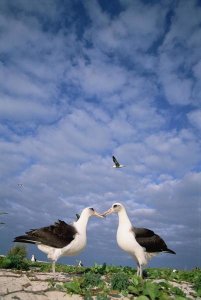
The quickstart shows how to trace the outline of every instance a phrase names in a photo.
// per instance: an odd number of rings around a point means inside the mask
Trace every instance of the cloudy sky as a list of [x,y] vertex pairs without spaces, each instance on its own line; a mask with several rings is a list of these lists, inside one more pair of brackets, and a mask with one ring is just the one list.
[[[201,2],[194,0],[188,1],[108,0],[56,0],[31,1],[21,0],[0,0],[0,123],[0,210],[9,213],[1,216],[1,222],[6,222],[0,229],[1,237],[0,252],[5,255],[13,244],[12,239],[30,229],[49,225],[58,219],[73,222],[75,215],[88,205],[102,212],[118,201],[125,205],[134,226],[150,228],[162,236],[170,248],[177,252],[176,256],[165,254],[153,259],[149,266],[162,267],[192,268],[201,265],[201,239],[201,67]],[[103,219],[90,218],[88,229],[88,244],[86,250],[78,257],[60,259],[60,262],[73,263],[80,257],[85,265],[105,262],[118,265],[134,265],[133,260],[116,246],[117,215]],[[112,154],[127,167],[118,170],[112,168]],[[32,246],[28,246],[30,256],[34,252],[37,258],[46,259],[45,255]]]

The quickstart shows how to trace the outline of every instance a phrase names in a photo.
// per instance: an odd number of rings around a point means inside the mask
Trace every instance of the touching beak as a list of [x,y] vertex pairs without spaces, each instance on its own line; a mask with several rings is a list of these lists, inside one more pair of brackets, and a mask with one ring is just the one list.
[[101,218],[105,218],[104,217],[103,215],[98,213],[99,212],[94,211],[94,214],[93,215]]
[[113,213],[113,208],[108,209],[110,210],[105,211],[105,212],[101,215],[105,217],[110,214]]

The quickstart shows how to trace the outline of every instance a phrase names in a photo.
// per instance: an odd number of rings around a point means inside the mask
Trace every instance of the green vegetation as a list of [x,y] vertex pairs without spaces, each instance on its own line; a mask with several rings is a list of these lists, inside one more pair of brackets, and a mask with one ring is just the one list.
[[129,285],[129,275],[127,273],[121,272],[120,272],[113,274],[111,277],[111,286],[113,290],[123,291],[127,290],[127,289]]
[[201,270],[182,271],[178,271],[175,273],[170,269],[149,269],[148,275],[148,279],[144,280],[136,276],[136,271],[127,267],[122,267],[104,266],[104,273],[103,270],[103,266],[94,265],[96,266],[89,268],[82,268],[84,271],[82,276],[75,276],[72,281],[59,285],[59,288],[71,294],[79,294],[85,297],[85,299],[91,299],[95,296],[99,299],[110,299],[110,297],[117,297],[121,295],[127,296],[128,295],[132,296],[139,300],[166,300],[173,299],[180,300],[189,299],[181,289],[173,285],[172,282],[177,282],[181,283],[183,281],[191,283],[194,288],[194,297],[198,297],[200,292]]
[[29,264],[26,258],[27,254],[26,246],[22,245],[17,245],[10,249],[6,257],[5,258],[0,260],[0,267],[3,268],[8,269],[27,270],[29,269]]
[[25,259],[27,256],[27,249],[25,245],[18,244],[16,245],[10,249],[7,255],[7,256],[11,257],[9,256],[18,256],[22,258],[23,259]]
[[[101,265],[96,264],[92,267],[81,267],[56,264],[56,272],[69,273],[72,280],[64,283],[59,283],[53,280],[50,281],[51,288],[63,291],[69,294],[78,294],[83,296],[87,300],[95,296],[95,299],[100,300],[107,300],[113,297],[125,296],[129,295],[135,299],[142,300],[167,300],[171,299],[182,300],[189,299],[185,293],[178,287],[172,284],[186,282],[191,285],[194,291],[194,300],[201,296],[201,269],[195,269],[187,271],[179,270],[175,272],[171,269],[159,269],[153,268],[147,270],[147,278],[143,280],[136,275],[136,270],[129,267],[123,267],[109,266],[105,264]],[[46,272],[51,272],[51,263],[46,263],[32,262],[26,259],[25,256],[26,250],[18,247],[10,250],[6,258],[0,258],[0,268],[13,268],[18,270],[37,269],[37,271]]]

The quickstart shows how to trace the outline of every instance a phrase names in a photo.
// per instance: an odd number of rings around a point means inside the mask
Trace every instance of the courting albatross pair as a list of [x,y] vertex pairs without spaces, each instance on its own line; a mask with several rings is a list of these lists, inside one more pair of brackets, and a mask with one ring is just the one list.
[[88,221],[91,216],[96,216],[102,218],[104,217],[92,208],[87,208],[83,209],[83,210],[77,221],[75,221],[72,225],[68,224],[63,221],[59,220],[52,225],[45,227],[28,231],[25,235],[16,237],[13,242],[28,243],[37,245],[38,249],[47,254],[47,257],[52,260],[52,270],[55,275],[55,264],[58,259],[62,256],[73,256],[79,254],[85,247],[87,243],[87,239],[86,230]]
[[151,230],[144,228],[139,228],[133,227],[128,217],[125,207],[120,203],[116,203],[108,210],[102,214],[97,213],[93,208],[85,208],[82,212],[79,219],[71,225],[68,224],[60,220],[53,225],[37,229],[33,229],[27,232],[26,235],[16,237],[13,242],[31,243],[36,244],[39,249],[47,254],[48,258],[52,260],[53,273],[55,273],[55,262],[62,256],[73,256],[79,254],[85,247],[87,242],[86,229],[88,221],[91,216],[104,217],[112,213],[117,213],[119,217],[119,225],[117,231],[117,242],[120,248],[130,254],[137,262],[137,275],[142,276],[142,266],[147,264],[149,259],[158,253],[165,252],[175,254],[175,251],[169,249],[163,239]]
[[149,259],[158,254],[163,252],[167,253],[176,254],[173,250],[169,249],[164,241],[160,236],[156,234],[151,230],[144,228],[138,228],[133,226],[130,221],[125,208],[121,203],[114,203],[111,208],[101,215],[106,216],[112,213],[118,213],[119,221],[116,238],[117,238],[117,243],[120,248],[125,251],[133,257],[137,263],[137,275],[142,277],[142,267],[147,264]]

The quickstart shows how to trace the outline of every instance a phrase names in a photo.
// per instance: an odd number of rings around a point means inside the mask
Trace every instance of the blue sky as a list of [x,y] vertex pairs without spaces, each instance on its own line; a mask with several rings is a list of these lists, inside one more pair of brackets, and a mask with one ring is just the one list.
[[[88,205],[102,212],[118,201],[125,205],[135,226],[150,228],[163,237],[170,248],[177,252],[176,256],[162,255],[152,260],[150,266],[165,267],[190,268],[201,265],[200,255],[201,245],[200,235],[201,227],[201,72],[201,6],[199,1],[147,1],[133,0],[105,1],[101,0],[79,1],[46,0],[42,1],[10,0],[0,0],[0,152],[1,156],[0,167],[0,210],[9,214],[0,217],[6,224],[0,228],[1,236],[0,253],[5,254],[10,248],[14,237],[30,229],[48,225],[59,219],[72,222],[75,215]],[[86,250],[78,257],[60,259],[66,263],[75,263],[76,259],[82,258],[84,264],[104,263],[133,266],[134,262],[116,246],[117,216],[111,216],[104,220],[91,218],[88,228],[88,244]],[[112,155],[116,156],[127,167],[119,170],[112,169]],[[29,256],[34,252],[39,259],[47,258],[34,247],[29,246]]]

